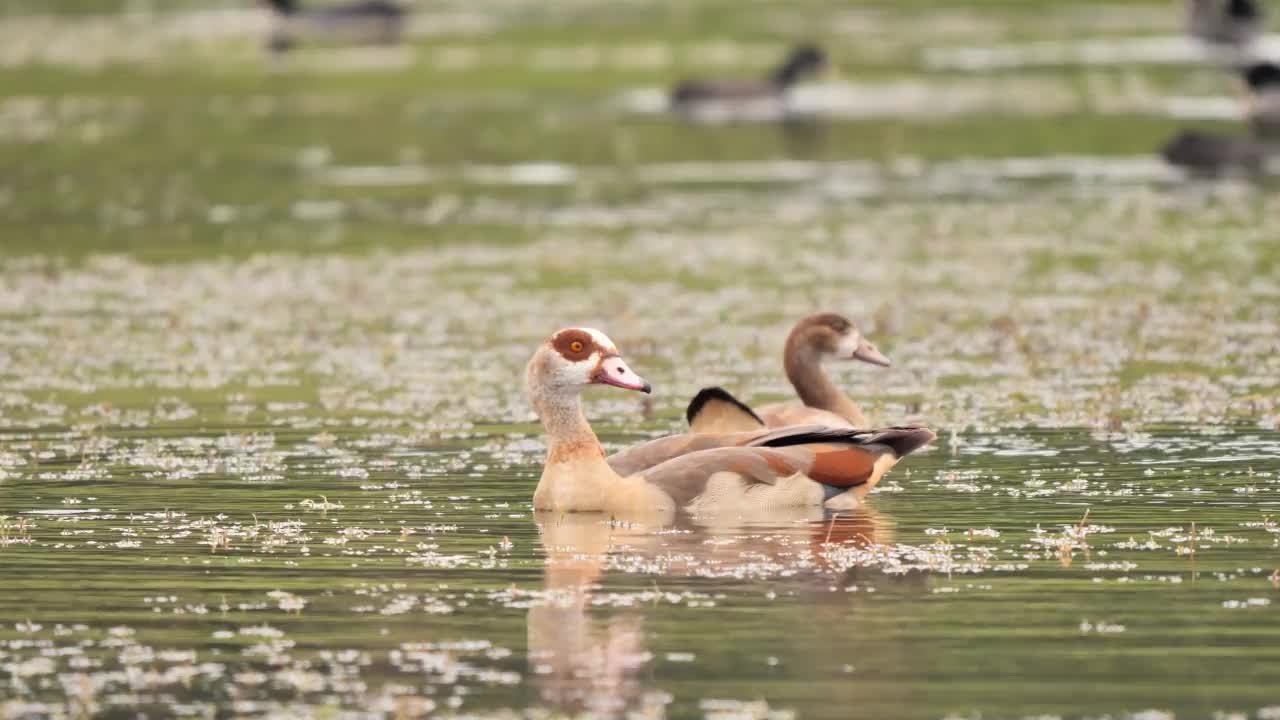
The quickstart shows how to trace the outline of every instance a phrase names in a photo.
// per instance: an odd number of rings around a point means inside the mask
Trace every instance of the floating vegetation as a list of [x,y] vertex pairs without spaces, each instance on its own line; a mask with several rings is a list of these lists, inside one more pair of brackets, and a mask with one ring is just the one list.
[[[308,48],[268,64],[261,55],[264,13],[188,1],[154,13],[142,2],[116,15],[1,15],[0,145],[17,169],[0,180],[0,508],[0,717],[136,716],[796,719],[839,716],[949,718],[1280,718],[1273,689],[1280,656],[1276,595],[1280,590],[1280,252],[1272,225],[1280,200],[1248,183],[1189,184],[1153,154],[1177,117],[1232,124],[1242,117],[1223,72],[1183,67],[1206,58],[1182,40],[1168,7],[1058,3],[970,9],[878,2],[853,7],[707,1],[675,8],[580,2],[416,5],[408,43],[387,49]],[[893,368],[829,367],[877,423],[928,422],[944,440],[899,466],[856,513],[794,512],[755,522],[687,516],[659,528],[628,517],[536,517],[528,503],[546,450],[520,384],[530,348],[554,328],[577,323],[605,327],[656,390],[649,400],[592,390],[585,404],[609,451],[682,428],[685,403],[702,385],[721,384],[753,403],[789,398],[780,347],[794,319],[822,307],[847,313],[894,361]],[[665,115],[666,87],[687,72],[762,75],[793,40],[819,27],[844,75],[796,88],[792,126],[691,127]]]

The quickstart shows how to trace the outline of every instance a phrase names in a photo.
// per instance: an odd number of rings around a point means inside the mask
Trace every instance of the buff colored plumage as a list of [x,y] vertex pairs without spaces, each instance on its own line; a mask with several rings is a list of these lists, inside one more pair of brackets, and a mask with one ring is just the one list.
[[526,369],[526,384],[531,404],[545,427],[548,440],[548,458],[533,498],[535,510],[669,514],[682,510],[700,513],[745,513],[784,507],[825,505],[830,508],[851,509],[901,457],[933,441],[934,432],[918,427],[863,431],[815,425],[774,430],[759,428],[742,433],[663,437],[607,457],[581,410],[580,391],[588,385],[601,384],[648,392],[649,386],[625,364],[611,340],[597,330],[570,327],[555,334],[535,352]]

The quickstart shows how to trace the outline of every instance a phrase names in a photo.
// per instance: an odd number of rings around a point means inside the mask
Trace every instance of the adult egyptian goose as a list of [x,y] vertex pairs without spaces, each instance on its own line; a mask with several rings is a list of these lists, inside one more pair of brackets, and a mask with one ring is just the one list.
[[805,77],[821,70],[827,65],[826,55],[820,48],[810,45],[796,47],[781,65],[766,78],[758,80],[686,80],[677,85],[670,94],[670,108],[687,119],[707,121],[722,120],[781,120],[790,112],[786,102],[786,92]]
[[358,44],[391,44],[397,42],[403,34],[406,12],[405,8],[392,0],[362,0],[308,10],[301,9],[298,0],[259,0],[273,12],[272,28],[268,40],[268,48],[274,52],[281,52],[291,49],[300,38],[311,37]]
[[1212,45],[1241,49],[1253,43],[1261,32],[1264,19],[1262,9],[1257,0],[1187,0],[1187,32],[1194,38]]
[[[529,400],[549,438],[547,459],[533,498],[534,509],[550,511],[670,514],[678,510],[715,514],[760,512],[773,508],[824,505],[831,509],[852,509],[899,459],[931,442],[936,435],[926,428],[914,427],[865,431],[815,426],[756,431],[712,438],[709,449],[699,449],[709,440],[680,436],[661,438],[608,458],[581,410],[581,389],[596,383],[649,393],[650,386],[629,368],[610,339],[598,330],[571,327],[558,332],[536,350],[525,370]],[[649,465],[652,456],[672,458]]]
[[686,415],[692,431],[698,433],[719,433],[754,429],[762,424],[768,427],[783,427],[805,424],[820,424],[835,427],[867,427],[867,420],[860,407],[830,380],[822,366],[823,360],[829,358],[857,360],[879,366],[888,366],[892,363],[876,346],[864,338],[851,321],[837,313],[823,312],[803,318],[792,329],[785,344],[783,362],[786,375],[800,397],[800,401],[772,404],[754,411],[719,388],[705,389],[690,405]]

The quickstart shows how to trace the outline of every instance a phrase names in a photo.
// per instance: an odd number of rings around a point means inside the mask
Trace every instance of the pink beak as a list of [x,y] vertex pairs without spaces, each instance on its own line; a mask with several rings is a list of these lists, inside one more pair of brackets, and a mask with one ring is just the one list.
[[852,358],[875,365],[886,367],[891,366],[891,362],[875,345],[862,338],[858,346],[852,354]]
[[636,390],[646,393],[651,393],[651,386],[627,366],[620,356],[614,355],[603,358],[593,377],[593,382],[610,385],[625,389]]

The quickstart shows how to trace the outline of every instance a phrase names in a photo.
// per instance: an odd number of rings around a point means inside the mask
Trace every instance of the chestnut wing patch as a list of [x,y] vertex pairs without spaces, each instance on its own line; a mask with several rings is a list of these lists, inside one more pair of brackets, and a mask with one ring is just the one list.
[[869,481],[874,473],[875,467],[876,453],[860,447],[846,447],[817,452],[807,474],[813,481],[836,487],[850,487],[863,484]]

